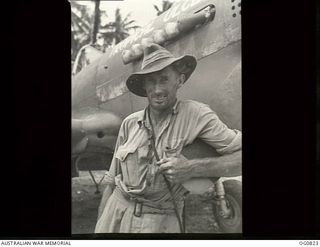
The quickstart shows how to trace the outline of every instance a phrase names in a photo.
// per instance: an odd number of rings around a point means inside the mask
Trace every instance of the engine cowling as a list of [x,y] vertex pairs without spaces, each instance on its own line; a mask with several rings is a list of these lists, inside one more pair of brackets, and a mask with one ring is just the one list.
[[72,118],[72,155],[73,159],[76,163],[74,168],[81,170],[95,170],[108,169],[113,155],[113,151],[116,143],[118,133],[122,120],[119,116],[111,112],[96,112],[98,113],[91,114],[81,118]]

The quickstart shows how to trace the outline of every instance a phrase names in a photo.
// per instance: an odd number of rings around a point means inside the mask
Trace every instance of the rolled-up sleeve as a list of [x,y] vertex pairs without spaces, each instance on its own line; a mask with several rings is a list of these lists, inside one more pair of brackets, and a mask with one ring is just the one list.
[[234,129],[229,129],[219,118],[215,112],[211,110],[208,106],[204,106],[200,108],[199,114],[197,120],[197,126],[199,133],[198,137],[214,148],[215,148],[218,153],[222,154],[226,154],[235,152],[242,149],[242,135],[241,131]]

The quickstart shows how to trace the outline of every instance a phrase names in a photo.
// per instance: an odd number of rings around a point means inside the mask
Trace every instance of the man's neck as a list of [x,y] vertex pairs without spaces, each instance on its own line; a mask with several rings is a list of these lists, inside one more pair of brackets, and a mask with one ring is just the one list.
[[157,124],[161,122],[165,119],[166,119],[168,115],[173,111],[171,110],[173,109],[169,108],[163,111],[161,111],[154,109],[151,107],[150,108],[150,116],[154,123]]
[[149,105],[150,112],[150,116],[152,120],[153,120],[155,124],[161,123],[164,119],[166,119],[168,115],[172,113],[173,107],[177,100],[176,100],[173,105],[164,110],[158,111],[160,110],[154,109],[150,106]]

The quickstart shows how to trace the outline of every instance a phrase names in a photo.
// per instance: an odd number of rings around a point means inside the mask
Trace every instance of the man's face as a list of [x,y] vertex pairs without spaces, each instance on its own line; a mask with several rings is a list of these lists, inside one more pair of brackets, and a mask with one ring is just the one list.
[[184,81],[185,77],[177,72],[172,66],[169,66],[164,69],[160,71],[149,74],[145,76],[144,85],[149,103],[152,108],[159,111],[164,111],[173,106],[176,100],[176,96],[178,88],[180,88]]

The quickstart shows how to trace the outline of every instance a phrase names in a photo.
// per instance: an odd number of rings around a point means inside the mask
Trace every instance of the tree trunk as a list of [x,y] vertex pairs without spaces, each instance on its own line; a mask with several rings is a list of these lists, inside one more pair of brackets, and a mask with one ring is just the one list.
[[91,43],[94,44],[96,43],[96,40],[98,29],[100,25],[100,7],[99,9],[100,4],[100,0],[94,0],[95,4],[95,6],[93,18],[94,18],[92,31],[91,36]]

